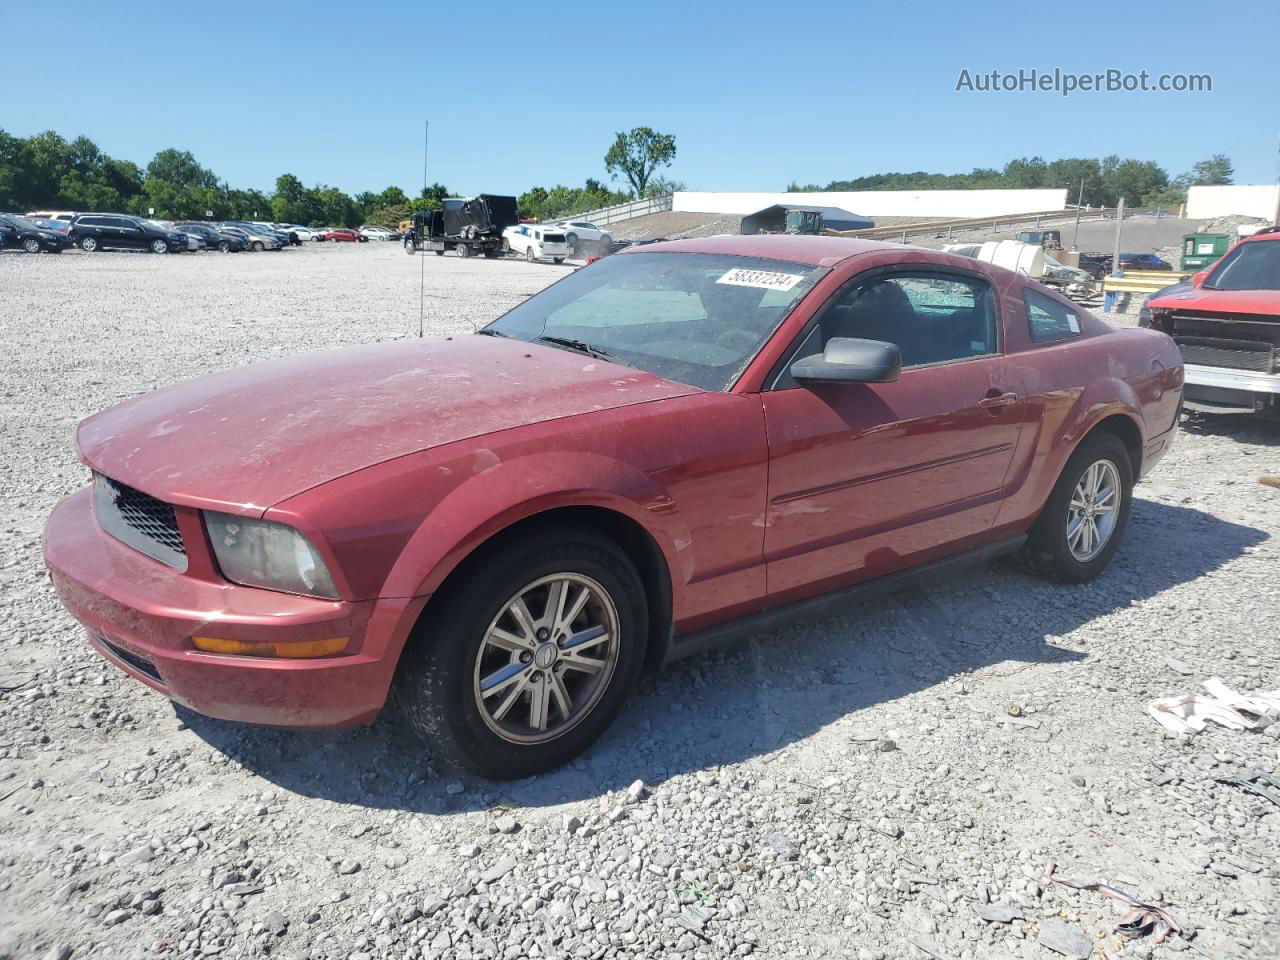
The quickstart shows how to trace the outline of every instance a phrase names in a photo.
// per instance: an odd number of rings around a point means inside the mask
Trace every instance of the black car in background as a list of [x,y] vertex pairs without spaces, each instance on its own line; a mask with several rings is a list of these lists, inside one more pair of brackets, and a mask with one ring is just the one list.
[[220,231],[206,223],[189,221],[175,222],[175,228],[185,233],[194,234],[204,239],[209,250],[218,250],[222,252],[242,252],[248,250],[248,241],[242,236],[233,233]]
[[17,248],[29,253],[38,253],[42,252],[59,253],[73,244],[67,234],[44,228],[32,221],[14,214],[0,214],[0,248]]
[[161,226],[143,218],[119,214],[95,213],[84,213],[76,216],[70,224],[70,236],[73,242],[87,253],[109,248],[142,250],[148,249],[155,253],[178,252],[188,250],[187,237],[179,231]]

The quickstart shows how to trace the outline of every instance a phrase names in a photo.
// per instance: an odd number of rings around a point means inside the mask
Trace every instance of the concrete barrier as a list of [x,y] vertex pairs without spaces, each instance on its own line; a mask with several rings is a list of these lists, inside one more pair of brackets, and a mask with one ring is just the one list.
[[1230,216],[1250,216],[1273,222],[1280,208],[1280,184],[1242,185],[1195,186],[1189,187],[1186,208],[1187,217],[1193,219],[1208,219]]
[[994,217],[1066,209],[1068,190],[1060,189],[961,190],[818,192],[708,192],[680,191],[673,195],[672,210],[686,212],[746,215],[778,203],[835,206],[869,217],[888,216],[954,218]]

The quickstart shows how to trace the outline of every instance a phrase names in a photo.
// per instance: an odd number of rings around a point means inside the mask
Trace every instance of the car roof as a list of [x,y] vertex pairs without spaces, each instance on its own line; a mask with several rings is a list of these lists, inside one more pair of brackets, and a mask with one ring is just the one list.
[[1280,241],[1280,230],[1273,230],[1266,232],[1261,232],[1248,236],[1240,238],[1240,242],[1255,242]]
[[622,252],[676,252],[721,254],[792,261],[816,266],[833,264],[851,257],[890,248],[902,249],[901,245],[858,238],[800,235],[721,235],[710,237],[658,242],[629,248]]

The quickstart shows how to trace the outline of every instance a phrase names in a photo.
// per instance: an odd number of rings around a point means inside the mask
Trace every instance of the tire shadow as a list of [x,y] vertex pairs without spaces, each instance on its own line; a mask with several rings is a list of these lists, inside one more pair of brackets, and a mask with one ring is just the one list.
[[499,803],[524,807],[548,806],[596,797],[640,779],[653,786],[674,775],[736,764],[778,751],[875,707],[998,663],[1058,664],[1084,660],[1088,654],[1056,645],[1056,639],[1126,607],[1218,570],[1267,538],[1265,532],[1191,508],[1144,499],[1138,487],[1125,542],[1107,572],[1091,584],[1064,586],[1033,579],[1002,565],[987,565],[919,587],[852,605],[846,614],[819,621],[804,621],[645,675],[631,700],[603,737],[578,760],[556,771],[523,781],[497,783],[438,766],[389,709],[369,727],[335,733],[265,729],[214,720],[175,706],[180,718],[206,742],[274,785],[294,793],[374,808],[440,814],[485,809]]

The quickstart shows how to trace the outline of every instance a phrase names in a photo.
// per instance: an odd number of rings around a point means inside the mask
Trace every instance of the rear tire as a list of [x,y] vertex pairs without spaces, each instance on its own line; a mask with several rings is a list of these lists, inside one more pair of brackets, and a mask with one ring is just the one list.
[[[492,779],[517,779],[558,767],[582,752],[609,726],[632,689],[643,664],[649,619],[642,582],[627,556],[610,541],[585,530],[571,529],[503,541],[470,560],[464,576],[452,578],[449,589],[419,622],[402,659],[393,686],[393,698],[414,730],[440,758]],[[577,659],[552,620],[549,631],[539,626],[546,609],[553,605],[546,582],[566,582],[561,609],[567,611],[584,588],[589,598],[578,616],[565,621],[570,638],[590,635]],[[530,638],[528,650],[519,654],[495,647],[492,638],[500,632],[508,640]],[[518,597],[533,629],[525,630],[507,617]],[[482,681],[497,678],[508,670],[502,689],[482,694]],[[535,725],[535,702],[542,690],[543,729]],[[591,670],[576,668],[575,662],[593,666]]]
[[470,258],[472,255],[472,250],[469,244],[465,243],[461,243],[456,246],[457,256],[464,258]]
[[563,263],[565,257],[553,257],[553,263],[558,265]]
[[[1082,583],[1094,579],[1106,569],[1120,546],[1129,519],[1133,481],[1133,468],[1128,451],[1123,442],[1111,432],[1099,431],[1086,437],[1070,457],[1033,528],[1027,543],[1016,559],[1018,564],[1031,573],[1061,583]],[[1089,494],[1090,477],[1099,477],[1100,483],[1095,495]],[[1106,494],[1108,489],[1114,490],[1109,499]]]

